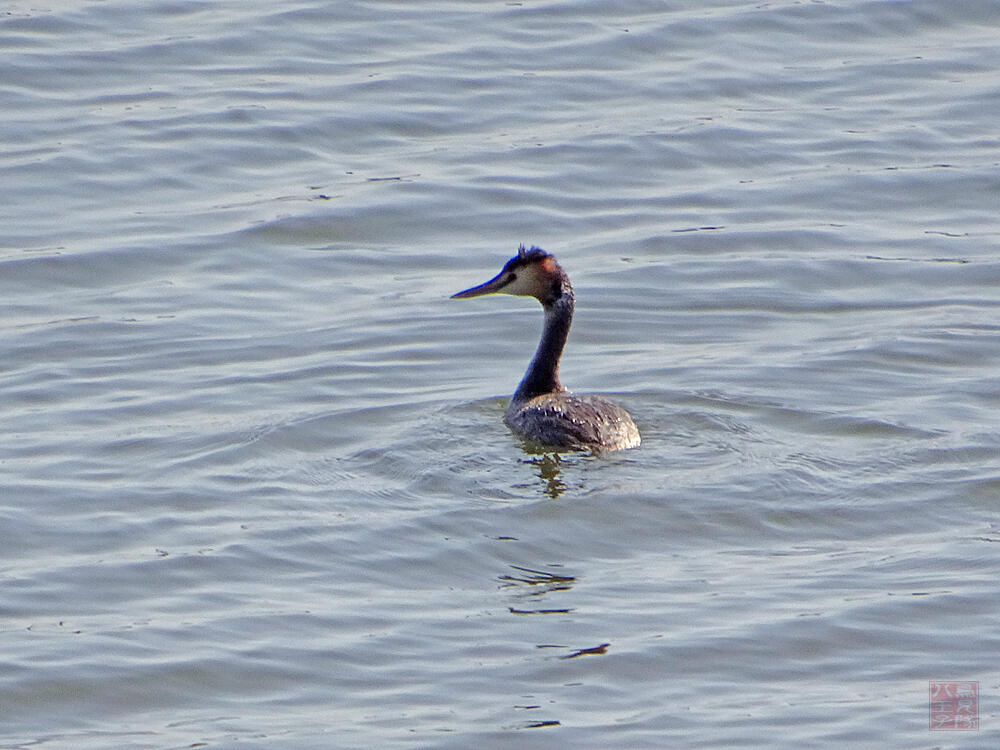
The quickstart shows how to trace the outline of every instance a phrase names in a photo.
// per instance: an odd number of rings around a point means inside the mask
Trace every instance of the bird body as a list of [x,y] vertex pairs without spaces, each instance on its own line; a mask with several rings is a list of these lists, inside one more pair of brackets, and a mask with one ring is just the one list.
[[558,375],[559,361],[567,339],[573,315],[575,299],[568,277],[552,256],[539,248],[527,249],[522,245],[497,276],[483,284],[455,294],[452,298],[467,298],[496,293],[535,297],[542,303],[545,316],[542,336],[535,354],[509,404],[504,417],[505,424],[517,434],[544,445],[566,449],[615,450],[636,447],[640,444],[640,436],[629,414],[624,408],[596,396],[571,394],[560,382]]

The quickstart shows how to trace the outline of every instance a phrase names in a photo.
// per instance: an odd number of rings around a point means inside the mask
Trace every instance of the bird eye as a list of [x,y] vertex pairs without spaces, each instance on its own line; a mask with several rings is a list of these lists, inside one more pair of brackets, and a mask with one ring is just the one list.
[[515,281],[517,279],[517,275],[515,273],[511,273],[508,280],[508,283],[511,282]]

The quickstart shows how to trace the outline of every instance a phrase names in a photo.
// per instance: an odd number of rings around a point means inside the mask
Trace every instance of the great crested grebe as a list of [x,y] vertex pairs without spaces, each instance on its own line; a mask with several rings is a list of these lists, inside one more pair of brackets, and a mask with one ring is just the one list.
[[506,410],[504,421],[512,431],[541,444],[560,448],[605,451],[637,447],[640,443],[639,433],[628,412],[620,406],[596,397],[571,394],[560,382],[558,376],[559,361],[568,336],[574,309],[574,294],[567,275],[550,254],[537,247],[526,248],[521,245],[516,256],[510,259],[496,277],[480,285],[452,295],[453,300],[497,293],[535,297],[542,304],[545,318],[542,336],[536,352]]

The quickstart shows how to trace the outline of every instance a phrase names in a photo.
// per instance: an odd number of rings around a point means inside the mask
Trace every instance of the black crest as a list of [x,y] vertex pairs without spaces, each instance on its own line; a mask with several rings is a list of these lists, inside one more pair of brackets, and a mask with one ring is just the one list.
[[538,262],[551,255],[539,247],[531,246],[529,250],[522,243],[518,249],[518,254],[509,260],[503,269],[506,271],[514,270]]

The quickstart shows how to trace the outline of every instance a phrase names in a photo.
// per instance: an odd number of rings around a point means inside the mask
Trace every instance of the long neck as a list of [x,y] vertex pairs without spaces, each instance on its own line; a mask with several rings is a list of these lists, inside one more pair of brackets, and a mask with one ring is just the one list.
[[520,403],[542,394],[565,390],[559,381],[558,374],[559,362],[568,336],[574,309],[574,294],[568,283],[562,284],[558,295],[542,303],[545,316],[543,332],[539,345],[526,373],[512,399],[512,403]]

